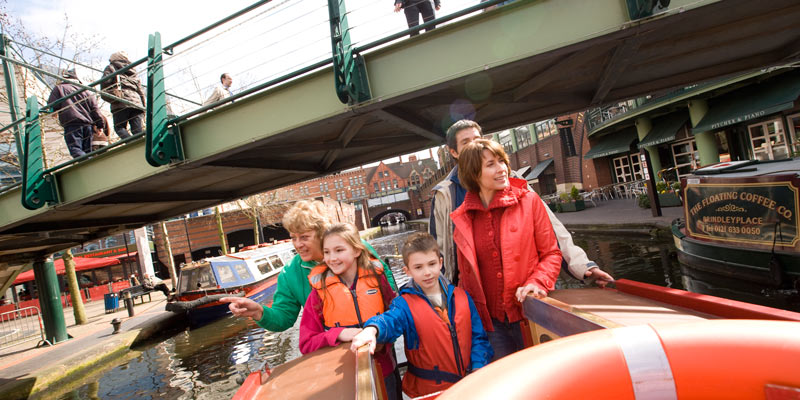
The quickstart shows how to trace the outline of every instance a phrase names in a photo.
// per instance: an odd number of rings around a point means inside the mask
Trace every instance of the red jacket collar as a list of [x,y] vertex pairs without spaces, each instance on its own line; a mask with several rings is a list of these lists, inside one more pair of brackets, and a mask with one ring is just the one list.
[[520,197],[524,195],[527,191],[527,181],[515,178],[509,178],[510,185],[503,190],[496,192],[487,209],[485,208],[478,194],[473,192],[468,192],[462,206],[464,211],[477,210],[490,210],[498,208],[504,208],[512,206],[518,203]]

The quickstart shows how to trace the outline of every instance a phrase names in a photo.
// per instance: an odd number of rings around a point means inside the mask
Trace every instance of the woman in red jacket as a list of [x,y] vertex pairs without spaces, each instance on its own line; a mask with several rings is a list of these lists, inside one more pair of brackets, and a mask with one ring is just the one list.
[[500,145],[489,140],[477,139],[465,147],[459,155],[458,168],[459,180],[468,192],[462,205],[450,214],[454,224],[454,241],[457,248],[457,262],[461,279],[460,284],[473,298],[495,354],[495,360],[524,348],[520,323],[523,318],[521,303],[529,293],[542,298],[553,288],[560,270],[561,255],[554,232],[541,200],[536,193],[526,189],[526,181],[509,177],[509,159]]

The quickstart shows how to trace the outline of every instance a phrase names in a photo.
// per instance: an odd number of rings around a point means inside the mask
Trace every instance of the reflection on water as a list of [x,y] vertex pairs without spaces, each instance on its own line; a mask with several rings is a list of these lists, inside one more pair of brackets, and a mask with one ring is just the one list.
[[[257,370],[265,361],[273,367],[300,356],[297,343],[299,319],[292,329],[278,333],[267,332],[247,320],[229,317],[201,328],[182,332],[161,342],[142,346],[140,356],[108,371],[101,376],[87,379],[87,384],[72,392],[59,395],[61,399],[230,399],[239,386],[237,378],[245,376],[249,370]],[[719,289],[720,284],[709,285],[701,281],[702,277],[683,275],[671,240],[655,240],[648,238],[574,235],[575,242],[587,251],[588,256],[616,278],[624,278],[673,288],[705,291],[710,287]],[[382,258],[395,254],[407,235],[413,233],[402,226],[384,227],[381,237],[371,240],[373,246]],[[773,302],[785,293],[761,293],[745,298],[737,297],[740,288],[730,286],[717,295],[763,304],[765,297],[779,307],[783,301]],[[400,286],[409,280],[402,272],[402,259],[390,258],[390,265]],[[581,287],[581,283],[562,274],[556,287]]]

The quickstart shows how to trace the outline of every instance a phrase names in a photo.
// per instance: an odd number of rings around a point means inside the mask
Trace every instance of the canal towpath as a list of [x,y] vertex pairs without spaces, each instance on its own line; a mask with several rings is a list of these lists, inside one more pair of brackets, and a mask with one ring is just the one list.
[[592,233],[639,234],[647,233],[656,230],[665,231],[669,230],[671,222],[677,218],[683,217],[683,207],[662,207],[662,217],[653,217],[650,209],[639,208],[634,199],[624,199],[596,200],[594,205],[586,201],[586,209],[578,212],[556,213],[557,218],[572,232]]
[[[77,384],[79,379],[117,361],[121,357],[131,356],[131,347],[163,332],[180,326],[180,316],[165,310],[166,298],[163,293],[157,291],[151,293],[152,300],[141,304],[138,300],[134,307],[135,315],[130,318],[122,303],[117,311],[106,313],[103,299],[85,303],[87,323],[82,325],[75,324],[72,308],[64,308],[64,314],[70,339],[52,346],[44,345],[36,348],[38,340],[26,342],[0,350],[0,400],[34,398],[46,393],[57,385],[60,392],[73,381]],[[111,321],[118,317],[122,322],[119,333],[114,335]]]

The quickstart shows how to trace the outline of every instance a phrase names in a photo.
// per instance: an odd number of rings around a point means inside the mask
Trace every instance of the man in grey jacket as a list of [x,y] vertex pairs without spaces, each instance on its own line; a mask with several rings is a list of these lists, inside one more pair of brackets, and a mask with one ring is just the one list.
[[[105,101],[109,102],[113,118],[114,129],[121,140],[143,131],[143,119],[145,100],[145,96],[143,88],[134,68],[131,68],[101,83],[102,91],[115,97],[100,95]],[[106,77],[131,64],[125,52],[121,51],[112,54],[109,59],[109,65],[104,69],[103,76]],[[127,100],[125,102],[119,101],[119,99]],[[127,126],[131,126],[128,132]]]
[[[457,282],[458,275],[455,246],[453,242],[453,224],[449,214],[463,203],[466,191],[458,180],[457,165],[447,177],[433,188],[433,196],[430,221],[430,233],[435,236],[440,248],[443,252],[445,275],[450,281]],[[609,274],[601,270],[595,262],[589,260],[584,250],[574,244],[571,235],[547,206],[544,205],[552,224],[563,256],[562,263],[562,269],[577,279],[594,279],[601,287],[614,280]],[[448,130],[446,135],[448,150],[453,158],[457,159],[461,148],[475,139],[480,138],[482,133],[480,126],[476,122],[469,120],[461,120],[454,123]]]

